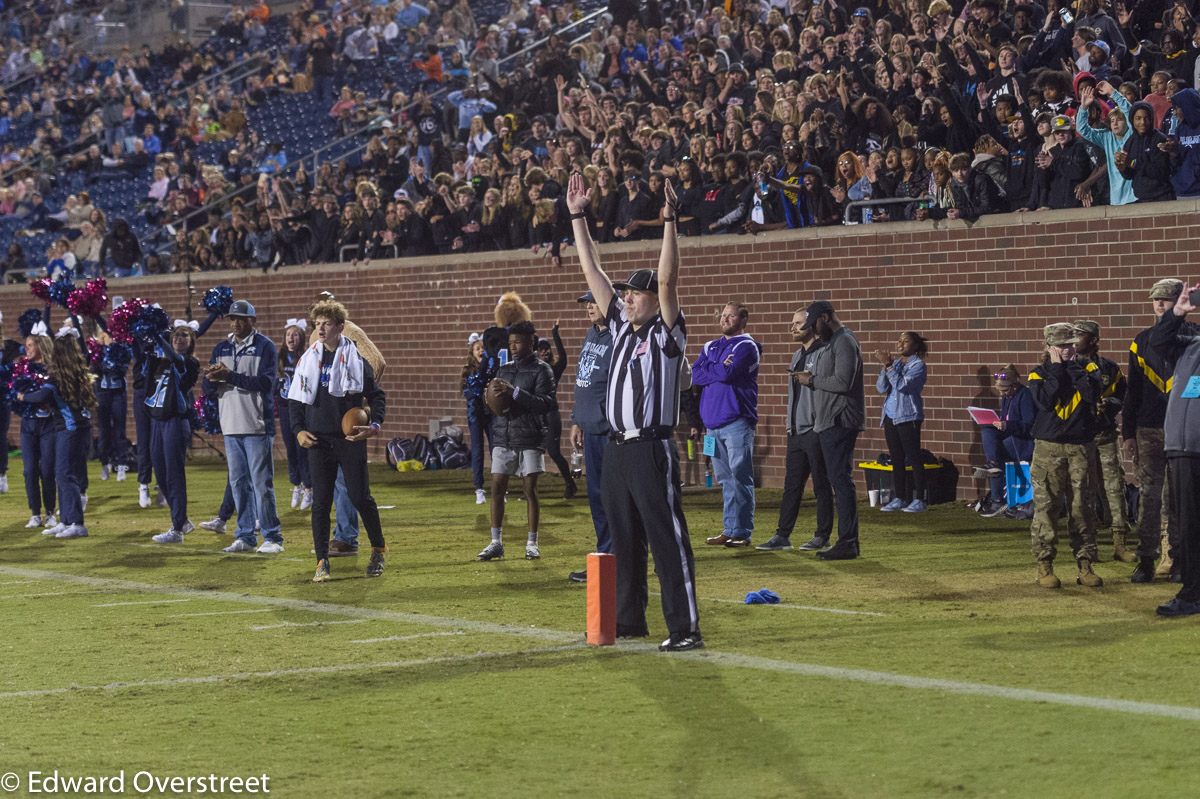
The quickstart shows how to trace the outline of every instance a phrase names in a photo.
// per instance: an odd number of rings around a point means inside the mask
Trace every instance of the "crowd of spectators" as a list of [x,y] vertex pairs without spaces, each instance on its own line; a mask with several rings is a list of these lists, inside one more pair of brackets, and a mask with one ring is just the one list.
[[[198,54],[182,46],[94,63],[59,59],[28,96],[0,98],[0,125],[37,124],[40,133],[22,150],[6,145],[1,160],[40,166],[11,186],[0,207],[69,225],[75,209],[32,209],[41,182],[64,178],[80,189],[119,169],[148,174],[144,212],[160,229],[153,241],[174,243],[169,256],[150,260],[149,270],[268,269],[290,264],[525,248],[557,258],[572,234],[563,197],[568,175],[579,170],[593,191],[588,221],[598,242],[654,237],[663,222],[663,184],[672,180],[680,197],[680,233],[702,235],[894,220],[975,219],[983,214],[1155,201],[1200,195],[1200,98],[1195,89],[1200,38],[1189,1],[1146,0],[1108,8],[1103,1],[885,0],[858,6],[825,0],[612,1],[602,15],[565,31],[593,9],[573,2],[510,0],[494,23],[482,24],[469,0],[374,2],[346,0],[319,16],[308,4],[288,17],[289,37],[274,70],[237,88],[191,83],[238,57],[236,49]],[[345,133],[365,132],[363,151],[312,170],[247,126],[244,109],[282,91],[315,91]],[[270,11],[263,3],[233,10],[218,33],[222,40],[253,44]],[[195,142],[237,140],[219,165],[191,158]],[[394,65],[380,92],[358,84],[358,66]],[[54,121],[66,113],[84,122],[79,140],[62,143]],[[164,86],[147,88],[143,73],[164,62],[173,68]],[[91,151],[63,160],[62,153],[90,143]]]

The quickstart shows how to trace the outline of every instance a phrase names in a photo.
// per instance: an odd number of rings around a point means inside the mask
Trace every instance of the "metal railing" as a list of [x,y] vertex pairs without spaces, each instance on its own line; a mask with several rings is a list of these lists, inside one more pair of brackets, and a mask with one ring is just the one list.
[[862,208],[871,207],[879,205],[889,205],[923,203],[931,203],[935,201],[935,198],[929,195],[912,198],[889,198],[869,199],[854,201],[847,203],[844,213],[844,224],[858,224],[850,221],[850,216],[852,211],[857,208]]
[[[565,32],[582,24],[597,18],[607,12],[607,7],[602,7],[597,10],[557,30],[553,31],[550,35],[538,40],[516,52],[505,57],[497,61],[497,67],[514,58],[537,48],[549,41],[552,36],[557,36],[561,38]],[[590,35],[590,29],[585,36]],[[579,41],[581,39],[576,39],[572,43]]]

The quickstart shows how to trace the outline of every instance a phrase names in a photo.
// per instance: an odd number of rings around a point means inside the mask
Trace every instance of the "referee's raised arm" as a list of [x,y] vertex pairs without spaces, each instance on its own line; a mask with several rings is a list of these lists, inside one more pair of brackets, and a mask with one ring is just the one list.
[[569,210],[575,239],[585,279],[597,304],[603,313],[607,315],[614,294],[611,282],[600,266],[599,261],[586,219],[586,210],[591,201],[591,190],[585,188],[583,175],[577,171],[570,176],[565,200]]
[[678,198],[671,181],[664,181],[665,203],[663,215],[663,240],[658,269],[658,293],[661,317],[667,328],[673,328],[679,316],[679,304],[677,280],[679,264],[677,234]]

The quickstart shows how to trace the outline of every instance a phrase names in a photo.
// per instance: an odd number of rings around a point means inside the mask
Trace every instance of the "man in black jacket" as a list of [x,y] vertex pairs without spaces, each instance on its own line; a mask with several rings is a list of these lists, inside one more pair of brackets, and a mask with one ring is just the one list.
[[499,368],[496,377],[487,387],[485,397],[494,411],[499,397],[511,396],[508,410],[496,416],[493,423],[491,534],[491,543],[477,556],[479,560],[489,561],[503,557],[502,526],[509,477],[515,475],[522,476],[529,528],[525,554],[527,560],[541,557],[538,546],[539,504],[537,492],[538,477],[544,470],[545,414],[558,410],[552,368],[535,356],[536,330],[531,322],[521,321],[509,327],[510,360]]

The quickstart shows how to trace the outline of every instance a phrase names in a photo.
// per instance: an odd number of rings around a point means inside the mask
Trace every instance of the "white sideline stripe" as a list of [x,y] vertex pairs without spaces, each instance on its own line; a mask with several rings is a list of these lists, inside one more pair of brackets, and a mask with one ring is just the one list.
[[247,629],[254,631],[293,627],[303,627],[318,626],[340,624],[351,624],[364,623],[370,620],[365,619],[352,619],[350,620],[316,621],[304,623],[286,622],[276,624],[260,626],[251,626]]
[[71,595],[76,595],[92,593],[96,593],[96,591],[88,590],[83,591],[67,591],[49,592],[33,593],[10,595],[1,595],[0,599],[11,599],[32,598],[52,596]]
[[[865,615],[879,617],[886,617],[886,614],[876,612],[858,611],[810,606],[783,604],[767,604],[763,607],[772,607],[839,614],[856,615]],[[745,604],[743,600],[738,600],[714,598],[700,597],[701,600],[707,601],[736,604]]]
[[[708,650],[676,653],[671,656],[727,666],[908,688],[917,688],[955,694],[984,696],[1030,702],[1037,702],[1195,721],[1200,721],[1200,708],[1168,705],[1014,688],[978,683],[917,677],[894,673],[832,667]],[[225,591],[213,591],[28,569],[0,565],[0,575],[47,580],[95,587],[123,593],[141,592],[177,595],[247,604],[264,604],[279,608],[385,620],[439,627],[460,628],[471,631],[542,639],[563,644],[560,649],[580,648],[580,633],[517,625],[512,625],[283,598],[258,596]],[[348,667],[331,666],[289,671],[269,672],[267,676],[372,667],[385,669],[389,664],[368,664]],[[634,653],[658,653],[653,644],[621,643],[616,650]],[[49,689],[51,690],[0,694],[0,698],[58,693],[78,689]],[[401,662],[408,665],[454,661],[454,657]],[[186,684],[189,679],[131,685]],[[228,677],[196,678],[191,682],[223,680]],[[529,651],[554,651],[550,648]]]
[[16,581],[6,581],[0,582],[0,585],[10,585],[29,584],[41,582],[37,580],[18,580]]
[[284,557],[279,555],[262,554],[246,552],[238,553],[226,553],[222,550],[212,549],[201,549],[185,547],[178,544],[138,543],[133,543],[129,545],[140,547],[169,549],[189,553],[194,553],[224,555],[236,555],[242,558],[269,559],[302,563],[309,562],[299,558]]
[[229,611],[203,612],[196,613],[172,614],[167,618],[183,618],[224,615],[247,614],[255,613],[272,612],[276,610],[275,608],[262,608],[258,609],[239,610]]
[[102,608],[109,607],[130,606],[137,605],[156,604],[177,603],[192,601],[189,599],[162,599],[158,600],[117,602],[115,603],[95,604],[92,607]]
[[360,644],[402,641],[429,637],[452,636],[463,635],[465,631],[447,631],[445,632],[435,632],[418,634],[403,636],[393,636],[369,639],[352,640],[348,643]]
[[105,685],[77,686],[0,693],[0,699],[37,697],[89,691],[91,692],[210,684],[249,679],[273,678],[303,675],[337,673],[408,668],[430,665],[451,664],[487,659],[496,659],[513,656],[547,653],[583,648],[587,644],[578,643],[570,645],[540,647],[501,652],[480,652],[472,654],[399,661],[309,667],[259,672],[252,672],[150,681],[126,682],[116,682]]

